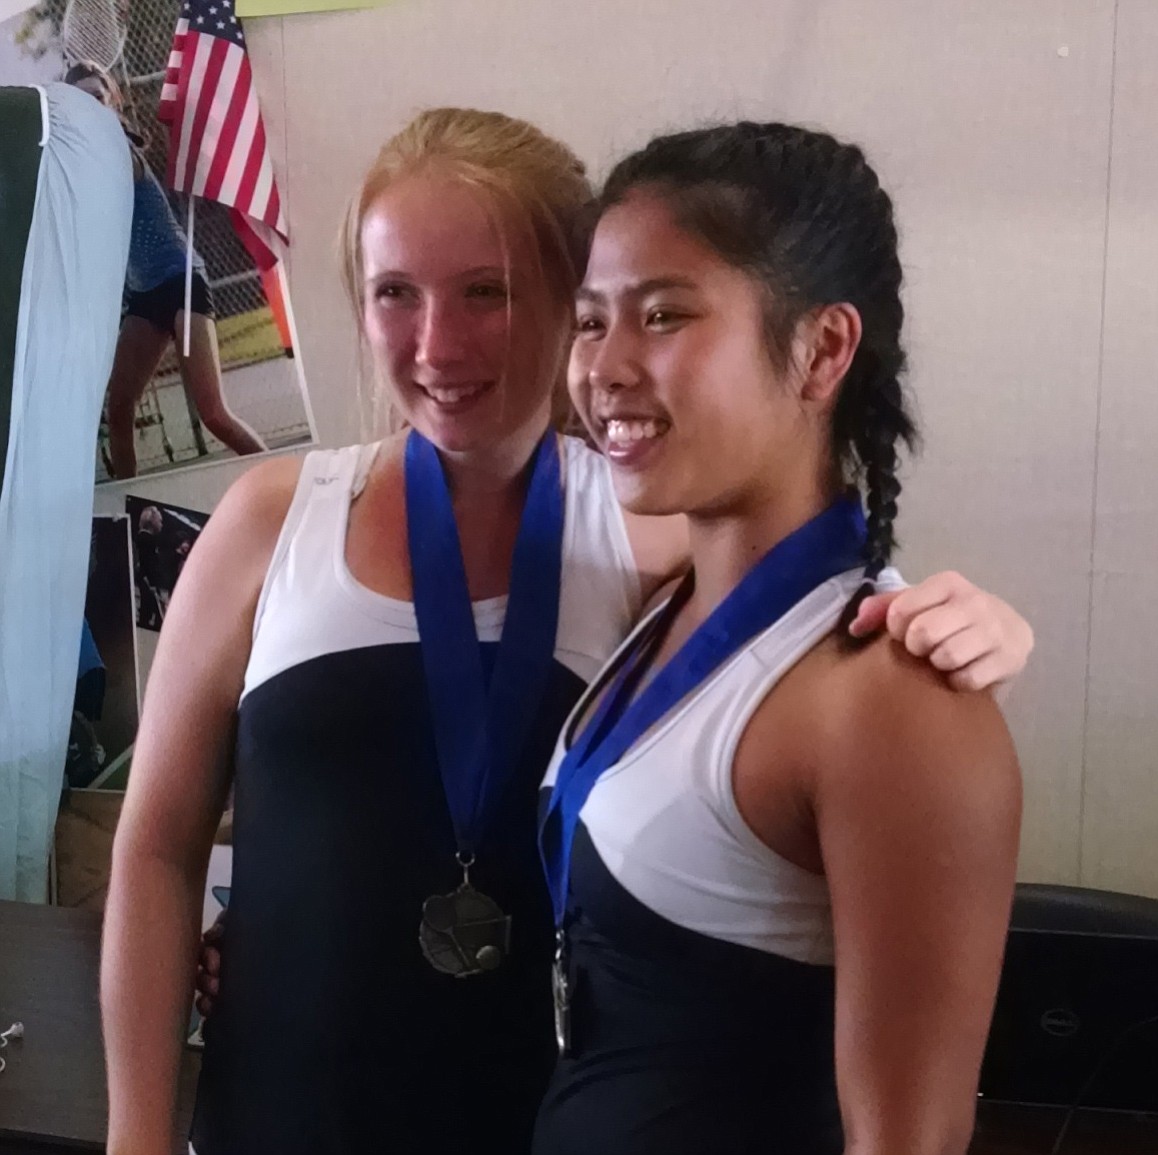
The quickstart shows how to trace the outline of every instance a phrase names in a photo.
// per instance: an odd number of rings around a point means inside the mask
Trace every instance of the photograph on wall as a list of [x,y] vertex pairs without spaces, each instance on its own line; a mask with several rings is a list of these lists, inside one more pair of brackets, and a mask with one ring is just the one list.
[[89,569],[74,706],[65,766],[65,783],[72,789],[124,790],[139,718],[139,688],[135,620],[135,599],[129,517],[93,517]]
[[136,626],[143,630],[160,631],[172,594],[193,544],[209,519],[208,514],[127,494],[125,508],[132,531],[133,555],[133,576],[136,604]]
[[258,267],[251,234],[239,235],[238,214],[205,194],[195,198],[188,354],[185,350],[186,261],[189,198],[169,185],[170,126],[158,120],[158,106],[184,5],[181,0],[42,0],[0,24],[0,76],[6,84],[46,84],[63,79],[116,110],[129,141],[134,169],[134,220],[121,307],[122,321],[95,447],[95,483],[141,476],[313,441],[313,427],[280,263]]

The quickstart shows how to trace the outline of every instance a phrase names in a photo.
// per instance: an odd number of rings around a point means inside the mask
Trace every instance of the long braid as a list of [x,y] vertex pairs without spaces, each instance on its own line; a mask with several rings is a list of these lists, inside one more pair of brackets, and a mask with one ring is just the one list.
[[600,207],[614,206],[638,186],[654,187],[667,200],[683,226],[713,247],[725,260],[755,277],[767,288],[766,327],[770,352],[783,363],[798,323],[814,307],[843,302],[856,307],[862,322],[861,340],[832,411],[831,452],[846,481],[862,486],[867,513],[864,581],[846,608],[841,623],[847,628],[889,561],[895,545],[894,523],[901,486],[896,474],[898,442],[912,449],[917,435],[900,383],[906,360],[901,340],[903,308],[900,296],[902,276],[892,202],[860,149],[825,134],[785,124],[744,122],[730,126],[690,131],[659,138],[615,167],[604,188]]
[[847,640],[848,628],[855,619],[864,600],[876,591],[876,580],[889,562],[896,543],[894,523],[898,511],[897,500],[902,487],[896,473],[898,458],[896,449],[898,440],[911,449],[916,441],[916,429],[903,404],[903,393],[896,371],[890,375],[878,377],[868,392],[872,400],[866,407],[866,419],[853,440],[860,472],[864,478],[867,529],[865,578],[843,611],[837,631]]

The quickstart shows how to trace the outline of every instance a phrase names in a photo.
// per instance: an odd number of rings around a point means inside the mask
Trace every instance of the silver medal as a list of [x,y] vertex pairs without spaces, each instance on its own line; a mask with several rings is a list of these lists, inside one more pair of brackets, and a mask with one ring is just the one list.
[[570,987],[567,970],[566,943],[565,932],[558,930],[556,940],[556,948],[552,971],[552,983],[556,1040],[560,1057],[566,1056],[570,1050]]
[[475,859],[459,855],[458,860],[463,870],[463,881],[456,890],[448,894],[431,896],[424,902],[419,934],[421,949],[428,962],[438,971],[460,977],[482,974],[497,969],[509,953],[511,920],[491,898],[477,890],[470,884],[469,871]]

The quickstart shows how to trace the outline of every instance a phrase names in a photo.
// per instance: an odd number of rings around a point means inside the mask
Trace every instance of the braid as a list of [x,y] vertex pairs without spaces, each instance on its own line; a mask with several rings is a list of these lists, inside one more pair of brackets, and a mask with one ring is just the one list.
[[812,308],[843,302],[854,307],[861,317],[862,336],[831,415],[831,452],[846,481],[862,486],[868,515],[864,579],[841,619],[847,627],[889,561],[895,545],[894,523],[901,486],[896,474],[898,441],[913,449],[917,434],[900,385],[906,361],[901,339],[904,312],[900,296],[902,277],[892,203],[861,149],[823,133],[779,123],[742,123],[663,136],[615,166],[600,198],[603,210],[621,201],[636,187],[648,186],[665,198],[682,226],[706,242],[728,262],[752,275],[768,290],[765,323],[770,351],[783,365],[798,323]]
[[865,420],[854,436],[854,448],[866,490],[867,526],[865,578],[843,610],[838,626],[838,634],[852,644],[858,640],[849,638],[848,629],[856,618],[863,601],[876,592],[876,580],[889,561],[896,544],[894,524],[898,509],[897,502],[902,486],[896,475],[898,440],[912,450],[916,440],[915,425],[904,407],[903,394],[897,372],[876,379],[869,393],[872,400],[865,407]]
[[896,543],[893,524],[897,514],[897,499],[902,488],[895,472],[898,460],[896,449],[897,439],[912,440],[912,424],[902,407],[900,385],[895,376],[879,384],[875,399],[881,404],[869,407],[868,421],[864,434],[857,447],[863,466],[866,488],[868,536],[866,547],[866,580],[875,581],[889,561]]

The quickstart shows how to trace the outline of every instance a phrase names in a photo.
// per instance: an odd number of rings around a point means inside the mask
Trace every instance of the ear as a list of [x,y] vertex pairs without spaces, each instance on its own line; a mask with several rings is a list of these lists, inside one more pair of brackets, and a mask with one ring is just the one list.
[[826,407],[834,402],[839,388],[851,365],[862,336],[862,323],[858,310],[849,303],[838,303],[821,307],[803,320],[798,334],[801,344],[798,363],[801,374],[801,399]]

